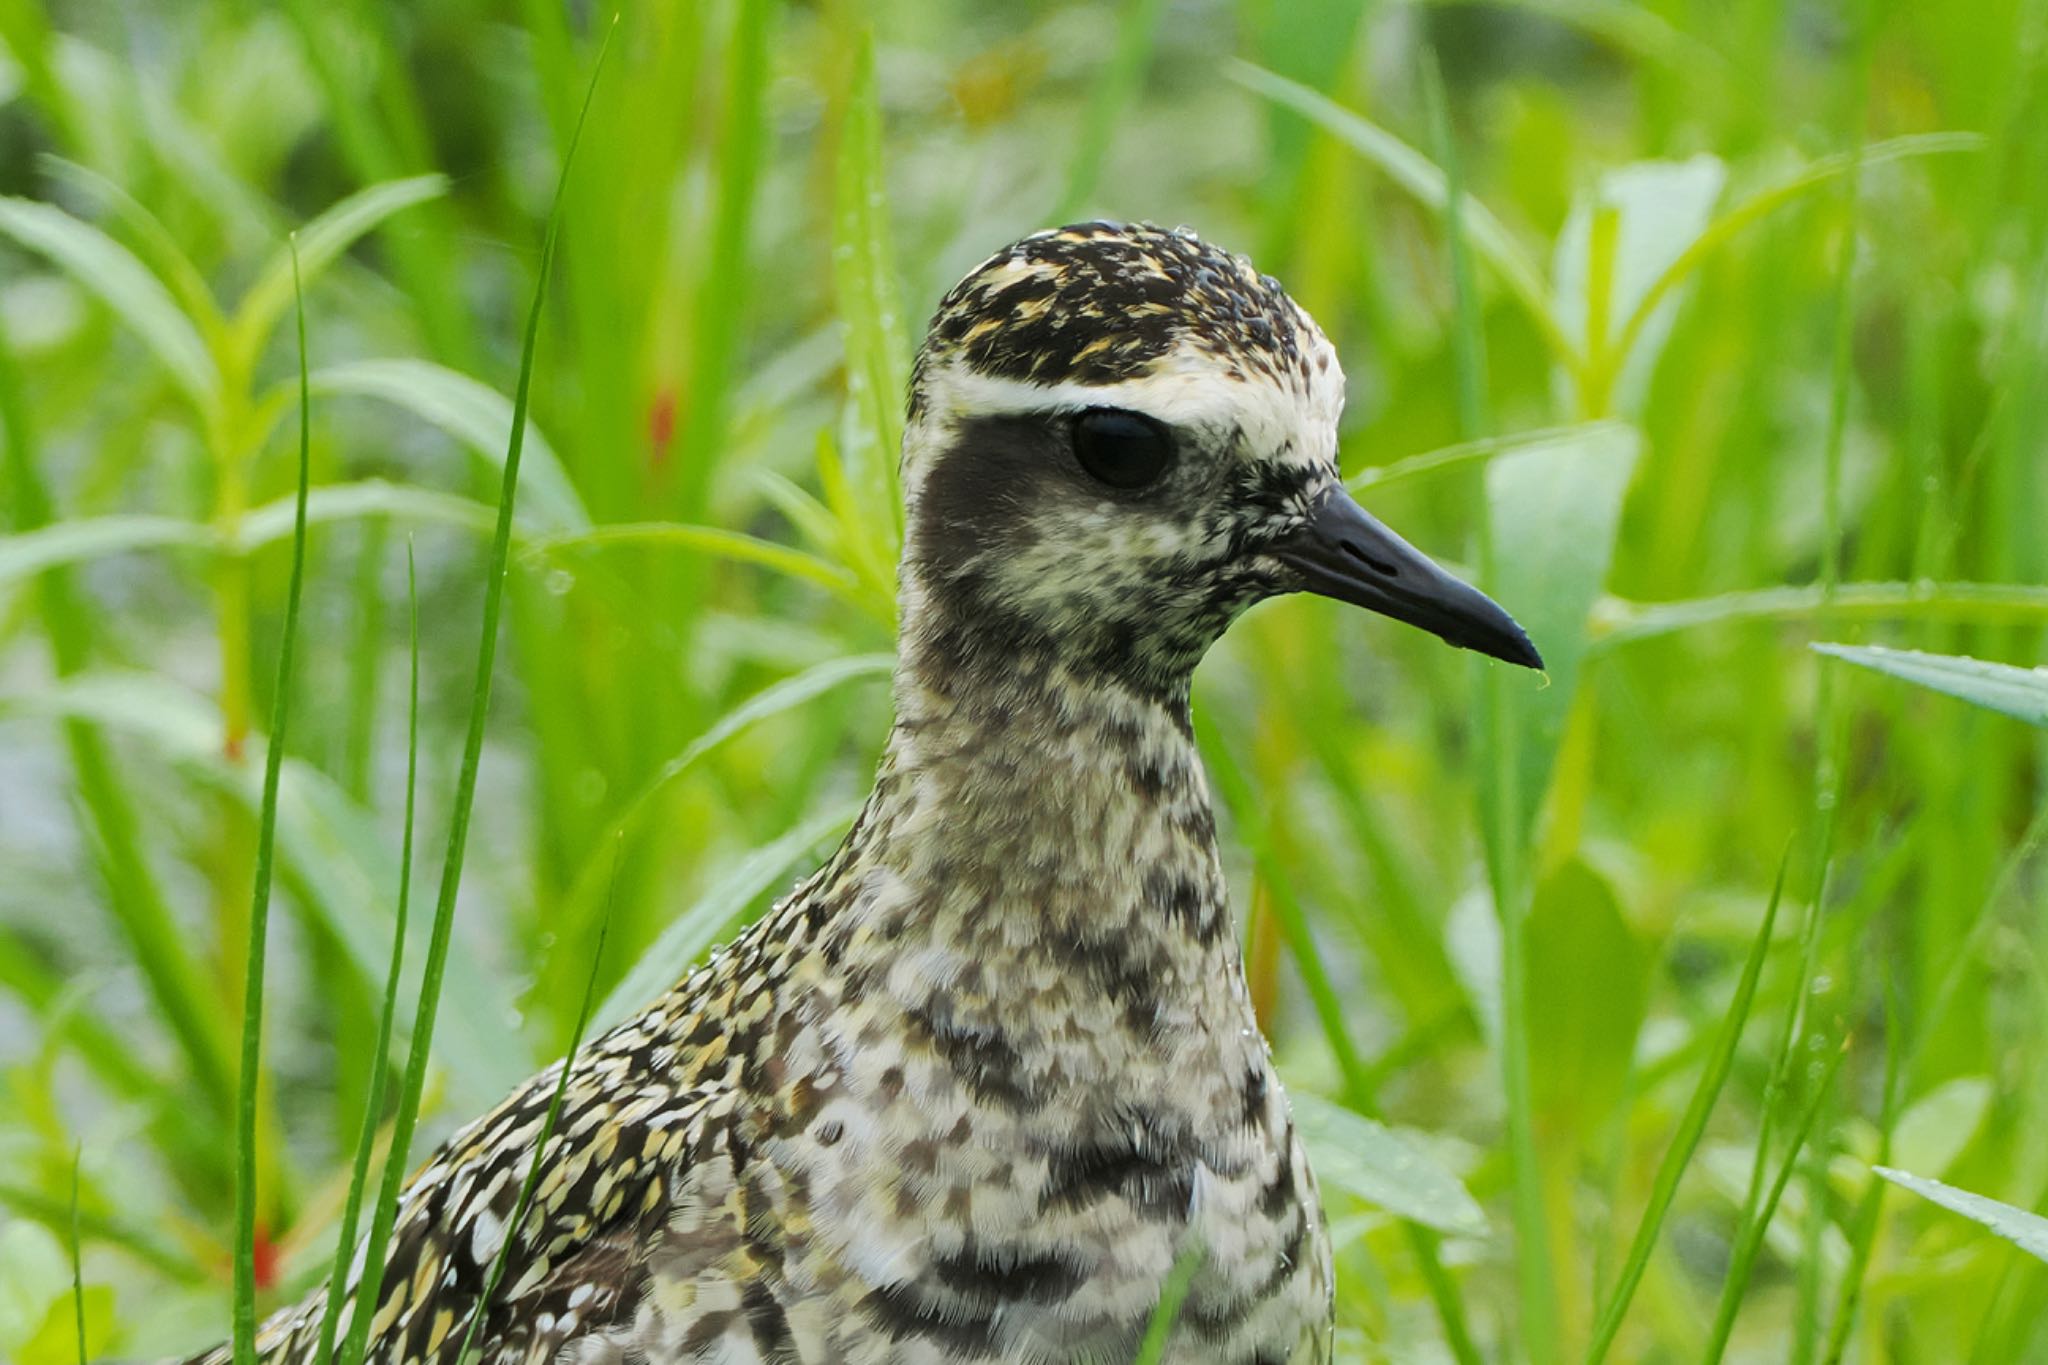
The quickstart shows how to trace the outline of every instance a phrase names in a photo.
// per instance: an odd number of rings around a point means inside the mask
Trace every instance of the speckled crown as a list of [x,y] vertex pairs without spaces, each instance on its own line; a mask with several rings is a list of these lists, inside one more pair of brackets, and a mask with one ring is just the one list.
[[1049,385],[1068,382],[1102,386],[1142,376],[1184,345],[1206,354],[1231,378],[1242,380],[1255,373],[1284,384],[1304,386],[1330,362],[1315,325],[1271,276],[1260,274],[1247,259],[1206,243],[1188,229],[1094,221],[1030,234],[990,257],[945,295],[932,321],[918,364],[911,402],[915,416],[926,373],[955,358],[980,375]]

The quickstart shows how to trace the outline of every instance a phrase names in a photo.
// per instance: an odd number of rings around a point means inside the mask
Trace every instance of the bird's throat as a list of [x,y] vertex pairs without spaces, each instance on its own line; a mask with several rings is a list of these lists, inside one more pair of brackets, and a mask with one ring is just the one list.
[[1026,659],[999,681],[928,675],[910,653],[897,679],[897,720],[869,803],[841,855],[833,882],[856,887],[833,927],[850,967],[872,962],[906,1012],[940,1018],[940,1027],[1005,1037],[1042,1035],[1062,1017],[1092,1032],[1115,1032],[1136,1049],[1222,1030],[1236,1036],[1249,1020],[1208,793],[1188,727],[1185,703],[1137,693],[1041,659]]

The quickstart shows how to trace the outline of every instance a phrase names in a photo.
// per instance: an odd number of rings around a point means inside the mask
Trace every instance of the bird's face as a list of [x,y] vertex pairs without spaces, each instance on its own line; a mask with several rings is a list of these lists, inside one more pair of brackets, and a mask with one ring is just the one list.
[[977,268],[942,303],[918,360],[903,462],[910,523],[903,574],[907,625],[943,619],[953,648],[996,658],[1037,643],[1080,666],[1150,686],[1179,683],[1237,613],[1268,595],[1306,589],[1372,608],[1498,658],[1539,667],[1535,649],[1503,609],[1437,567],[1364,511],[1341,486],[1334,457],[1344,376],[1321,329],[1268,277],[1187,233],[1094,223],[1026,237]]

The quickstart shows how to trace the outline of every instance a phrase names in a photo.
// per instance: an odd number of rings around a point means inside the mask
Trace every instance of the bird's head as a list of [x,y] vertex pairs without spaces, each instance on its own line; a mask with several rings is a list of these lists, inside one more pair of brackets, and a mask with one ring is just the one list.
[[1049,655],[1082,672],[1107,674],[1143,690],[1180,690],[1203,653],[1245,607],[1279,592],[1312,591],[1370,608],[1500,659],[1537,668],[1541,661],[1523,630],[1488,597],[1444,572],[1360,507],[1340,483],[1335,456],[1344,377],[1328,339],[1274,279],[1185,231],[1093,222],[1027,236],[983,262],[942,300],[916,362],[902,463],[909,525],[902,572],[906,643],[937,649],[950,664],[1010,668],[1021,655]]

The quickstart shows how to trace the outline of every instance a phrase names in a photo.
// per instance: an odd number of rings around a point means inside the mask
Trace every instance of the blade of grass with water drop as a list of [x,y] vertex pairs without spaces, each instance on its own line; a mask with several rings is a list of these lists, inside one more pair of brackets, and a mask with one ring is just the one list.
[[326,1365],[332,1360],[351,1258],[381,1110],[383,1068],[389,1053],[404,954],[409,913],[419,743],[420,649],[417,575],[412,543],[408,538],[409,677],[407,758],[400,871],[391,954],[371,1057],[371,1075],[329,1283],[316,1357],[317,1365]]
[[298,478],[291,563],[274,692],[273,715],[266,747],[263,792],[260,805],[254,886],[248,927],[239,1082],[236,1109],[236,1173],[233,1334],[236,1365],[253,1365],[255,1358],[255,1254],[257,1183],[256,1149],[265,959],[277,824],[278,790],[289,726],[293,662],[303,590],[307,533],[306,513],[310,482],[310,402],[304,308],[297,270],[297,238],[291,238],[297,328],[300,398]]
[[1649,1203],[1637,1227],[1619,1279],[1599,1316],[1586,1357],[1587,1365],[1600,1365],[1613,1342],[1656,1244],[1680,1180],[1702,1138],[1716,1102],[1730,1072],[1769,948],[1789,865],[1789,849],[1783,858],[1761,923],[1711,1053],[1675,1135],[1654,1176]]
[[495,529],[487,566],[478,658],[462,760],[451,811],[449,834],[404,1081],[356,1295],[363,1309],[353,1314],[341,1356],[344,1365],[360,1365],[365,1354],[374,1306],[381,1300],[386,1245],[393,1224],[423,1090],[477,781],[490,698],[519,471],[540,324],[563,214],[564,195],[577,147],[617,24],[616,16],[597,55],[579,114],[564,155],[544,233],[533,298],[526,321]]

